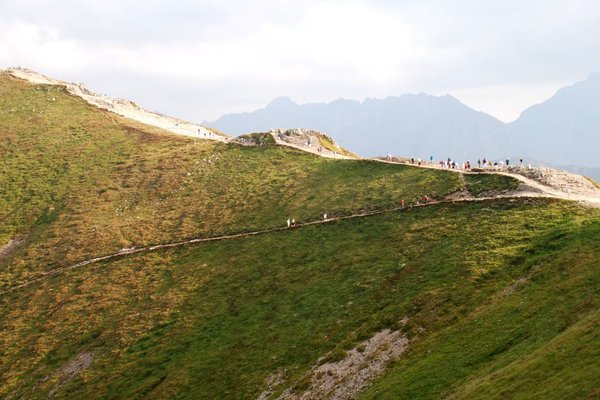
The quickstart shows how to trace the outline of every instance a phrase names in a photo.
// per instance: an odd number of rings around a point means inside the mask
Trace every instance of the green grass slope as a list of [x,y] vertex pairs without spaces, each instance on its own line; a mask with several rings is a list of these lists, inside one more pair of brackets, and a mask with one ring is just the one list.
[[[0,398],[197,399],[256,399],[273,375],[281,376],[270,397],[275,398],[289,387],[299,394],[309,383],[306,373],[323,356],[333,360],[385,328],[400,329],[411,339],[406,353],[359,395],[364,399],[513,398],[594,398],[600,395],[600,355],[595,345],[600,335],[600,211],[571,203],[544,199],[505,199],[441,204],[246,237],[131,255],[66,271],[0,296]],[[56,87],[30,85],[0,74],[0,246],[18,236],[26,239],[0,261],[0,289],[11,287],[51,269],[128,247],[282,226],[288,217],[300,222],[319,219],[324,211],[331,216],[387,209],[426,194],[438,199],[465,187],[475,196],[515,188],[514,179],[489,175],[460,176],[451,172],[366,161],[327,160],[289,148],[272,146],[246,147],[181,138],[101,112]]]
[[[58,385],[57,398],[256,398],[272,373],[286,371],[282,388],[294,385],[320,356],[346,350],[384,328],[399,328],[398,320],[410,318],[405,330],[413,339],[408,354],[362,395],[366,398],[413,398],[468,397],[505,398],[507,393],[532,398],[550,392],[554,398],[564,398],[566,394],[586,394],[595,389],[600,372],[594,338],[597,333],[599,248],[595,240],[600,232],[600,214],[559,202],[540,200],[505,201],[441,205],[283,232],[140,255],[88,267],[51,278],[2,299],[2,361],[0,373],[5,383],[2,395],[41,397]],[[93,352],[95,363],[80,375],[61,386],[60,369],[77,354]],[[573,379],[578,387],[562,386]],[[535,384],[541,378],[547,385]],[[573,259],[572,250],[581,255]]]
[[3,262],[7,266],[0,271],[0,289],[37,276],[44,271],[128,247],[162,243],[194,237],[261,229],[282,225],[288,217],[303,221],[318,219],[323,212],[338,215],[396,205],[403,198],[409,199],[427,194],[434,197],[441,197],[462,187],[457,175],[440,171],[429,171],[370,162],[332,161],[284,147],[267,147],[253,148],[202,141],[167,134],[99,110],[53,86],[34,86],[3,75],[0,79],[0,209],[0,246],[17,237],[25,237],[27,242]]

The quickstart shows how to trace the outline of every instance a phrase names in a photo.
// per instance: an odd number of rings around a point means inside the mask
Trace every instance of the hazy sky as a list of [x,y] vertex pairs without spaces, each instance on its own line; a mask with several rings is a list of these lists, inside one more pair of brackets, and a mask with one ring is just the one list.
[[0,0],[0,67],[25,66],[60,79],[85,82],[92,90],[113,96],[131,98],[147,108],[197,121],[215,119],[224,113],[254,110],[285,94],[298,102],[329,101],[340,97],[358,99],[418,92],[453,95],[468,105],[507,121],[515,119],[523,109],[550,96],[560,87],[586,78],[589,73],[600,69],[600,0],[377,0],[368,1],[258,0],[129,0],[62,0],[46,1],[24,0]]

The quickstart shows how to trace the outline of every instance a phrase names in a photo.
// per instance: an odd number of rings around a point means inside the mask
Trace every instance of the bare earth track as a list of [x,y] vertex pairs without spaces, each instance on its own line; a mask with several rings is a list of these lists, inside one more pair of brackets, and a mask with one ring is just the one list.
[[30,70],[23,68],[10,68],[5,71],[13,77],[27,81],[33,84],[54,85],[64,86],[68,92],[83,99],[90,104],[99,108],[104,109],[133,120],[152,126],[160,128],[172,133],[197,138],[225,142],[230,139],[223,135],[217,133],[201,125],[185,121],[181,119],[168,116],[143,109],[131,101],[122,99],[114,99],[104,95],[95,93],[88,89],[82,84],[71,83],[51,78]]
[[404,207],[400,206],[381,210],[354,214],[322,220],[312,221],[298,224],[294,227],[288,228],[284,226],[249,232],[205,238],[196,238],[184,241],[156,245],[122,250],[115,253],[89,259],[69,266],[63,267],[48,271],[36,278],[14,286],[1,292],[0,295],[4,295],[11,292],[31,285],[58,274],[92,264],[133,254],[144,253],[165,249],[174,248],[192,244],[235,239],[282,231],[298,229],[304,227],[327,224],[345,220],[368,217],[392,212],[407,211],[411,209],[420,208],[443,204],[453,204],[459,202],[478,202],[499,199],[512,199],[538,197],[539,198],[556,198],[552,196],[546,196],[538,194],[533,196],[527,192],[517,193],[507,194],[490,197],[482,197],[474,198],[470,197],[462,198],[456,198],[451,195],[445,199],[437,201],[430,201],[424,204],[412,205]]
[[[600,207],[600,188],[580,176],[550,169],[538,169],[514,168],[498,170],[492,168],[481,173],[505,175],[519,180],[521,184],[518,189],[510,192],[475,198],[466,193],[455,194],[439,201],[431,201],[426,204],[409,206],[405,209],[399,207],[315,221],[298,224],[293,229],[314,225],[319,225],[348,219],[365,217],[414,208],[446,203],[481,201],[505,198],[549,198],[580,202],[588,206]],[[143,123],[162,128],[176,134],[228,142],[230,138],[216,134],[202,126],[144,110],[128,100],[114,99],[88,91],[83,85],[56,80],[26,69],[12,68],[6,71],[15,77],[37,84],[64,85],[69,92],[84,99],[90,104]],[[115,253],[86,260],[73,265],[55,269],[44,273],[38,277],[0,292],[1,295],[29,286],[46,278],[71,270],[95,263],[128,255],[178,247],[191,244],[234,239],[290,229],[285,227],[277,227],[268,229],[207,238],[198,238],[176,242],[123,250]],[[321,148],[318,152],[318,145],[311,146],[310,141],[305,145],[304,141],[312,131],[301,130],[302,135],[294,135],[290,140],[283,140],[282,131],[274,131],[270,132],[278,145],[288,146],[323,157],[342,159],[354,158],[330,149]],[[19,240],[13,240],[0,249],[0,256],[18,244]],[[372,161],[407,165],[407,162],[390,161],[379,159],[372,159]],[[447,171],[463,174],[473,174],[473,172],[456,169],[451,169]],[[437,165],[426,163],[418,167],[440,169]],[[314,135],[310,138],[318,143]]]
[[[447,171],[462,174],[493,174],[507,176],[516,179],[521,182],[520,188],[506,195],[498,195],[494,198],[509,197],[533,197],[552,198],[580,202],[589,206],[600,207],[600,189],[593,184],[592,182],[581,176],[548,168],[537,168],[514,167],[498,169],[491,168],[482,172],[474,172],[457,169],[443,169]],[[390,161],[374,158],[373,161],[394,164],[408,165],[419,168],[442,169],[436,164],[423,164],[419,166],[408,164],[404,162]]]

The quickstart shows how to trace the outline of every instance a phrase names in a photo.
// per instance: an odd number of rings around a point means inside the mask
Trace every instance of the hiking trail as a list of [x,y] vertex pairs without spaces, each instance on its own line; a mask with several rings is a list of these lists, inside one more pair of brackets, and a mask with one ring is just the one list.
[[85,260],[72,265],[54,269],[43,273],[38,277],[6,289],[0,292],[0,296],[31,285],[53,276],[88,265],[129,255],[150,252],[165,249],[180,247],[192,244],[228,240],[235,239],[283,231],[291,231],[305,227],[322,225],[347,220],[372,216],[401,211],[405,211],[437,205],[446,204],[453,204],[461,202],[479,202],[500,199],[514,199],[535,197],[544,198],[548,198],[548,196],[531,196],[526,193],[506,193],[506,194],[489,197],[470,197],[456,198],[451,194],[441,200],[430,200],[428,203],[408,205],[404,207],[400,206],[373,211],[358,213],[342,216],[299,223],[292,227],[282,226],[255,231],[201,238],[197,238],[181,241],[137,248],[123,249],[118,252]]
[[494,168],[485,169],[480,172],[469,171],[458,169],[441,168],[436,164],[428,164],[424,163],[420,166],[406,162],[390,161],[377,158],[372,158],[371,160],[384,163],[404,165],[419,168],[424,168],[448,171],[463,175],[468,174],[493,174],[511,177],[521,182],[521,186],[515,190],[511,192],[511,197],[537,197],[552,198],[580,202],[590,206],[600,207],[600,187],[596,186],[592,181],[582,176],[549,168],[530,168],[526,167]]

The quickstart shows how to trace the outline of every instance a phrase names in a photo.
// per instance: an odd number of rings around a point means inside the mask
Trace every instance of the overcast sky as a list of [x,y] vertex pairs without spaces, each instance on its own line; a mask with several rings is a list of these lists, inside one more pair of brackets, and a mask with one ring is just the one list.
[[524,108],[550,97],[560,87],[586,78],[589,73],[600,69],[600,0],[356,0],[352,1],[244,0],[62,0],[46,1],[24,0],[0,0],[0,67],[25,66],[59,79],[82,82],[93,90],[113,96],[129,98],[149,109],[197,121],[212,120],[225,113],[253,110],[264,106],[276,97],[285,95],[300,103],[330,101],[341,97],[362,100],[368,97],[382,97],[419,92],[453,95],[469,106],[489,113],[504,121],[514,120]]

